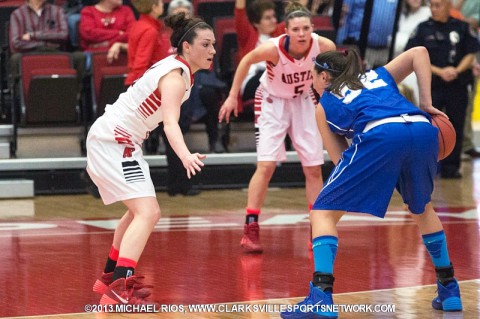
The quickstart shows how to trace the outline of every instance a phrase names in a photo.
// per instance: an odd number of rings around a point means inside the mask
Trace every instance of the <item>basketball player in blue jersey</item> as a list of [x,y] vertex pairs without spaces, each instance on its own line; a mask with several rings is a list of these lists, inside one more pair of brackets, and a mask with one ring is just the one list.
[[[403,53],[383,67],[364,73],[359,65],[359,55],[354,51],[341,52],[333,51],[319,54],[316,58],[313,69],[313,86],[321,97],[316,112],[317,124],[330,158],[336,165],[314,205],[310,215],[313,242],[314,270],[309,296],[300,304],[312,307],[300,307],[305,311],[283,312],[281,318],[337,318],[338,312],[321,312],[333,308],[327,306],[333,304],[333,267],[338,245],[338,233],[336,225],[345,212],[367,213],[383,218],[395,187],[399,191],[422,235],[423,241],[435,267],[437,278],[438,296],[431,301],[434,309],[446,311],[462,311],[462,305],[459,288],[449,256],[443,227],[431,204],[431,194],[433,190],[433,182],[437,169],[438,147],[438,129],[430,124],[430,114],[445,114],[432,106],[430,59],[425,47],[415,47]],[[420,108],[415,107],[399,93],[396,85],[413,71],[417,75],[420,93]],[[352,139],[351,145],[347,145],[346,137]]]

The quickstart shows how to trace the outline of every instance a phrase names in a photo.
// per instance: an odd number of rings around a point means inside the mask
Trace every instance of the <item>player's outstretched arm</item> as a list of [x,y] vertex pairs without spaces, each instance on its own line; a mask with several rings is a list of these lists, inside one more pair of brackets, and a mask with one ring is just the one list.
[[200,171],[204,164],[201,160],[207,156],[197,153],[193,154],[189,151],[178,123],[180,115],[180,109],[182,101],[182,98],[186,88],[185,83],[180,73],[179,69],[172,71],[163,77],[159,83],[159,89],[161,93],[164,122],[164,130],[168,140],[176,154],[181,160],[186,170],[188,178]]
[[267,42],[256,48],[243,57],[239,64],[235,73],[231,88],[228,96],[224,103],[220,108],[218,118],[221,123],[224,118],[228,124],[232,111],[237,118],[238,114],[238,96],[241,86],[247,75],[250,67],[253,64],[264,61],[272,61],[275,65],[278,61],[278,54],[273,42],[267,40]]

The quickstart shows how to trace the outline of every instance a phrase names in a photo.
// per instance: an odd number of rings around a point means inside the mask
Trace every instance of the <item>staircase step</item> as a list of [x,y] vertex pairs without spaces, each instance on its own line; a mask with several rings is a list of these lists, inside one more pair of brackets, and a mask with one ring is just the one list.
[[34,197],[34,180],[18,179],[14,179],[12,180],[0,180],[0,198],[29,198]]
[[6,143],[0,142],[0,159],[6,159],[10,158],[10,143]]

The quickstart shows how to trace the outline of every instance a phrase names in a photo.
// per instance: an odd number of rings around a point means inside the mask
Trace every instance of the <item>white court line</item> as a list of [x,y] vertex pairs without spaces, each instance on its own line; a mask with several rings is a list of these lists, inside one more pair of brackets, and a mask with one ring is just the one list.
[[[8,231],[11,233],[5,234],[0,234],[0,238],[23,237],[69,236],[95,235],[108,234],[113,233],[114,229],[110,230],[89,232],[76,232],[54,233],[31,234],[19,233],[16,234],[17,231]],[[164,228],[155,229],[153,233],[168,232],[202,231],[220,231],[237,229],[238,230],[243,230],[243,224],[232,227],[224,227],[217,228],[210,224],[205,227],[199,228],[198,226],[190,228],[186,227],[180,229],[172,228],[168,229]],[[380,227],[414,225],[414,221],[406,221],[401,223],[395,222],[385,222],[371,225],[371,223],[366,224],[362,223],[348,224],[338,224],[339,229],[351,227],[363,227],[367,226],[371,227],[373,226]],[[301,224],[291,225],[266,225],[261,228],[263,229],[286,228],[288,229],[295,228],[305,228],[310,226],[306,222]],[[442,225],[451,224],[476,224],[480,222],[477,220],[464,220],[462,221],[443,221]],[[259,226],[263,226],[261,222]]]

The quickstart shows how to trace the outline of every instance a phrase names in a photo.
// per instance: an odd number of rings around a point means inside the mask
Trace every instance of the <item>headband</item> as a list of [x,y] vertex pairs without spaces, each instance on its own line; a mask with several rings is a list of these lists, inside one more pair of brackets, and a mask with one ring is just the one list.
[[178,48],[181,44],[183,40],[189,32],[195,28],[199,25],[206,22],[202,21],[200,22],[199,22],[195,24],[186,31],[182,36],[178,42],[177,47]]
[[285,20],[289,20],[290,16],[292,16],[294,14],[298,13],[302,13],[306,15],[306,16],[310,16],[308,12],[304,10],[297,10],[290,12],[287,16],[286,14]]
[[320,64],[315,60],[314,62],[317,67],[318,65],[318,67],[333,73],[342,73],[342,71],[337,70],[333,69],[325,62],[322,63],[324,64]]

